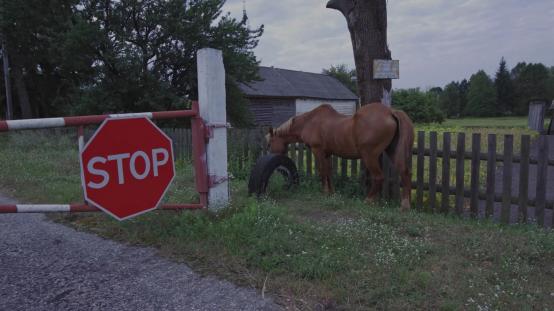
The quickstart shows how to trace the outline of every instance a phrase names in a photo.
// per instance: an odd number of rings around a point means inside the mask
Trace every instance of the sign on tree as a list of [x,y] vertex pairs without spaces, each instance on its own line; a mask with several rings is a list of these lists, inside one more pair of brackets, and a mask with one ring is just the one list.
[[399,70],[399,60],[385,60],[379,59],[373,61],[373,67],[374,79],[400,79]]

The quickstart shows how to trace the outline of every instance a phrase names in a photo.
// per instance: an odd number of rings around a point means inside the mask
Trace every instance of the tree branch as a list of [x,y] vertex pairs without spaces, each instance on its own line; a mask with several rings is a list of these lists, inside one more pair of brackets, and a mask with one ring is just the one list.
[[335,9],[341,12],[345,17],[348,21],[348,16],[350,12],[354,9],[354,4],[353,0],[331,0],[327,2],[326,8]]

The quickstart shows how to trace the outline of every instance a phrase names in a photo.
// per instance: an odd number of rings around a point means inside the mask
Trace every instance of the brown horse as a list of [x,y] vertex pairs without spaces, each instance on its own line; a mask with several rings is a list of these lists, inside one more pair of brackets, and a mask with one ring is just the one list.
[[400,175],[403,188],[401,205],[403,210],[408,210],[410,206],[411,188],[411,174],[410,161],[414,138],[414,127],[409,117],[403,111],[393,110],[379,102],[363,106],[351,117],[344,116],[327,104],[322,105],[312,111],[293,117],[276,129],[270,129],[267,138],[272,153],[286,154],[288,144],[300,142],[309,146],[316,157],[319,172],[325,193],[333,193],[333,187],[331,181],[331,155],[335,155],[349,159],[362,159],[372,178],[371,187],[368,191],[367,202],[373,202],[381,191],[384,175],[378,158],[386,151]]

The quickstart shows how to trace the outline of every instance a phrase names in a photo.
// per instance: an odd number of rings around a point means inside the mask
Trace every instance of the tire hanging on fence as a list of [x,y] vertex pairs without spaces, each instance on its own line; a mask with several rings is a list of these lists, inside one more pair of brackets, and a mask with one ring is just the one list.
[[282,155],[270,154],[261,157],[258,159],[251,172],[248,185],[249,195],[255,194],[258,197],[266,193],[269,180],[273,174],[276,171],[282,175],[286,180],[286,188],[289,189],[294,186],[299,184],[299,175],[295,163],[289,158]]

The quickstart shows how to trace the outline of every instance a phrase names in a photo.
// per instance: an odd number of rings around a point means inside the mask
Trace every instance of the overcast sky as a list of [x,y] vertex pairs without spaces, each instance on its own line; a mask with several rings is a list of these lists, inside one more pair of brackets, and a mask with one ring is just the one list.
[[[401,79],[393,81],[394,88],[443,86],[453,80],[468,78],[479,69],[484,69],[489,75],[493,75],[503,55],[511,69],[518,61],[541,62],[549,66],[554,66],[554,0],[389,0],[388,4],[389,24],[389,45],[394,59],[399,59]],[[333,65],[344,63],[353,68],[353,54],[349,35],[344,17],[337,11],[324,8],[328,0],[245,0],[247,13],[252,27],[265,24],[265,32],[255,52],[262,65],[311,72],[318,72]],[[224,8],[238,18],[242,15],[243,0],[228,0]]]

